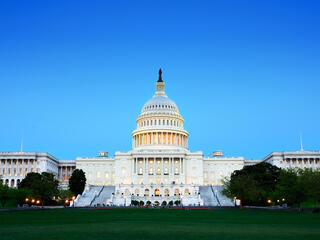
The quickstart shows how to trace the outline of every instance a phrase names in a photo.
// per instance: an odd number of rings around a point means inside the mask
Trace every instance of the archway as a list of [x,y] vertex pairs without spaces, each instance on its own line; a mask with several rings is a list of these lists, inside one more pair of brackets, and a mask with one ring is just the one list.
[[184,194],[184,195],[188,196],[186,195],[189,195],[189,189],[185,189]]
[[149,196],[149,189],[145,189],[145,196]]
[[154,194],[156,196],[160,196],[160,192],[159,189],[155,189]]
[[129,189],[125,189],[125,195],[128,196],[130,195],[130,190]]
[[169,189],[165,189],[164,194],[165,196],[169,196],[170,194]]
[[155,206],[159,206],[161,204],[157,201],[155,201],[154,204]]
[[179,195],[179,189],[175,189],[174,192],[175,197],[176,196]]
[[138,196],[139,196],[139,189],[136,189],[135,191],[135,195]]

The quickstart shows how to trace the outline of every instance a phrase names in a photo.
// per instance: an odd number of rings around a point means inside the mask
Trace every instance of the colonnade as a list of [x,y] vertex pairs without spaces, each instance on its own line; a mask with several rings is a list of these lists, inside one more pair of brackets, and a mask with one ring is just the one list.
[[36,159],[14,159],[9,158],[5,159],[1,159],[0,171],[0,175],[1,175],[5,184],[11,187],[16,187],[29,172],[40,172],[40,168],[39,167]]
[[147,133],[143,133],[139,134],[133,136],[133,148],[148,145],[172,145],[179,146],[187,148],[188,146],[188,138],[186,135],[178,133],[166,132],[151,132]]
[[319,168],[320,158],[286,158],[283,165],[280,167],[289,168],[312,168],[314,169]]
[[72,172],[75,170],[75,166],[59,166],[58,174],[59,178],[59,181],[68,181],[68,180],[71,176]]
[[167,175],[180,175],[184,174],[185,168],[185,162],[183,158],[179,157],[170,157],[166,158],[164,157],[158,158],[156,157],[152,158],[148,157],[145,157],[141,158],[134,158],[132,162],[132,174],[133,176],[138,175],[158,175],[162,176]]

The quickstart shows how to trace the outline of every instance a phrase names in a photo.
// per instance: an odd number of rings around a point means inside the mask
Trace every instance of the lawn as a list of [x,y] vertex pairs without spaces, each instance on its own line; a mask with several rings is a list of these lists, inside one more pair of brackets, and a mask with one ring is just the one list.
[[84,239],[97,240],[102,239],[106,240],[111,239],[211,239],[266,239],[270,240],[287,239],[320,239],[320,214],[265,210],[233,209],[196,210],[162,209],[105,209],[101,210],[93,209],[60,209],[56,210],[38,210],[22,211],[0,212],[0,240],[17,239],[29,240],[48,239],[79,240]]

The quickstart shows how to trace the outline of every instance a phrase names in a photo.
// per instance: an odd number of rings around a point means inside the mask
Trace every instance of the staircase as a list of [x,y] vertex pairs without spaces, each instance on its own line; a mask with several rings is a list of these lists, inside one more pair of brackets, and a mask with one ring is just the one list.
[[233,200],[230,199],[222,194],[223,186],[200,186],[199,188],[200,196],[204,203],[204,206],[234,206],[234,204]]
[[85,190],[82,195],[78,197],[74,204],[75,207],[86,207],[90,206],[90,205],[96,196],[99,195],[102,190],[103,187],[99,186],[89,186],[89,189]]
[[200,196],[203,201],[203,205],[206,206],[218,206],[217,198],[215,196],[211,188],[211,186],[200,186],[199,188]]
[[115,187],[113,186],[104,186],[101,190],[99,194],[93,199],[90,205],[90,206],[94,206],[99,204],[100,205],[104,204],[106,205],[108,201],[112,199],[112,193],[115,193]]

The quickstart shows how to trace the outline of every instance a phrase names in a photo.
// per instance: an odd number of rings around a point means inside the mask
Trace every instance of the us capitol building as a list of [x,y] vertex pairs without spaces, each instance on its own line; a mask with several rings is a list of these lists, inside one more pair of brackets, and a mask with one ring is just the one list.
[[184,205],[231,206],[235,203],[221,194],[223,187],[223,179],[230,176],[233,171],[242,169],[245,165],[252,165],[264,161],[283,168],[320,168],[320,151],[295,151],[273,152],[263,159],[253,160],[246,160],[242,157],[224,157],[221,151],[214,152],[212,157],[205,157],[201,151],[191,152],[188,147],[188,138],[189,134],[184,128],[184,121],[176,104],[166,94],[164,89],[165,85],[162,79],[162,73],[160,69],[155,93],[151,99],[145,103],[140,114],[137,119],[137,128],[132,133],[132,150],[125,152],[116,152],[112,158],[105,152],[100,152],[98,157],[79,157],[75,160],[59,160],[47,153],[27,152],[0,152],[0,170],[4,183],[15,188],[28,172],[52,172],[60,182],[61,188],[67,188],[69,178],[75,168],[81,169],[86,173],[87,185],[83,194],[78,196],[74,206],[116,205],[130,205],[132,200],[142,201],[160,204],[164,201],[180,201]]

